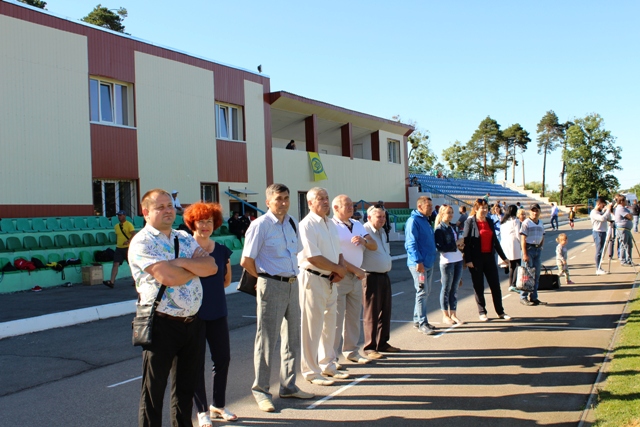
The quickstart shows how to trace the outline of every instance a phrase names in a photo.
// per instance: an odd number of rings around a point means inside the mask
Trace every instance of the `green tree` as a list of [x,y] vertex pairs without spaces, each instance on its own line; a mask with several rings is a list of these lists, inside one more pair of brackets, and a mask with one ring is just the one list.
[[438,165],[438,159],[430,147],[430,138],[427,131],[415,130],[408,138],[408,143],[409,153],[408,158],[410,171],[416,173],[426,173]]
[[507,180],[507,172],[509,159],[512,163],[512,182],[515,183],[515,169],[518,162],[516,158],[518,148],[522,152],[526,151],[528,143],[531,142],[528,132],[518,123],[516,123],[503,131],[503,141],[505,152],[505,162],[504,166],[505,172],[504,179]]
[[562,155],[563,161],[562,159],[561,177],[559,197],[559,204],[561,205],[563,204],[565,176],[566,172],[566,163],[564,160],[564,154],[567,148],[567,131],[570,127],[574,125],[574,122],[568,121],[561,125],[562,129],[562,135],[563,139],[562,144]]
[[477,156],[475,152],[468,147],[469,143],[464,145],[459,141],[456,140],[454,144],[443,150],[442,155],[443,159],[448,165],[450,170],[457,172],[468,174],[482,174],[483,169],[482,166],[481,158]]
[[619,162],[621,158],[621,148],[615,145],[616,138],[607,130],[603,129],[604,121],[598,114],[594,113],[582,118],[576,119],[574,125],[567,130],[567,149],[563,155],[567,170],[567,191],[565,197],[569,203],[579,203],[597,195],[602,195],[606,197],[610,197],[617,192],[619,185],[617,178],[611,173],[620,169]]
[[47,3],[43,1],[39,0],[18,0],[21,2],[38,8],[45,9]]
[[558,122],[558,118],[554,111],[550,110],[541,119],[537,126],[537,131],[538,135],[537,140],[538,154],[543,154],[542,191],[541,195],[544,197],[544,192],[546,180],[546,161],[547,153],[554,151],[557,147],[559,142],[562,138],[562,127]]
[[88,23],[115,31],[123,33],[125,28],[122,22],[127,16],[127,11],[125,8],[121,7],[114,12],[100,4],[98,4],[89,14],[81,19],[83,21]]
[[500,154],[499,152],[503,137],[500,129],[500,125],[494,120],[487,116],[480,124],[477,130],[475,131],[466,147],[475,153],[482,159],[482,173],[486,176],[493,176],[497,170],[503,168],[498,163]]

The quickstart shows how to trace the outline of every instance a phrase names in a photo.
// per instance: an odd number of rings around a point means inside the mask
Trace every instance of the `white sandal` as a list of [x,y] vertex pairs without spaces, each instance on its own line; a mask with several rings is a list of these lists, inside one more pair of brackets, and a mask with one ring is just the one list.
[[196,414],[198,415],[198,419],[199,427],[212,427],[212,423],[208,413],[206,412]]
[[225,407],[221,409],[216,407],[212,405],[210,405],[210,412],[211,418],[221,418],[226,421],[234,421],[238,420],[238,419],[237,415],[230,412]]

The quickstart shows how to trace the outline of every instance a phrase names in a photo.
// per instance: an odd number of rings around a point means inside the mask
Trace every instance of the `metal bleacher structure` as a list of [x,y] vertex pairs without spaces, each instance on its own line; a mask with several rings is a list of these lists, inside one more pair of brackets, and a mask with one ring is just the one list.
[[[403,239],[404,228],[406,221],[410,216],[413,209],[415,209],[414,204],[411,200],[411,189],[419,196],[426,195],[432,198],[434,206],[445,203],[454,206],[466,205],[468,213],[476,199],[484,197],[489,192],[489,203],[493,204],[499,201],[504,207],[519,202],[523,208],[528,209],[530,204],[537,203],[541,206],[542,218],[547,224],[550,217],[551,206],[545,199],[532,197],[500,184],[495,184],[488,181],[442,177],[411,173],[409,176],[410,182],[417,180],[419,187],[410,187],[410,209],[389,209],[390,219],[394,224],[395,236],[390,236],[395,240]],[[457,208],[454,208],[454,221],[456,221],[459,215]],[[559,216],[564,214],[561,208]]]
[[[61,273],[48,267],[29,272],[25,270],[0,272],[0,294],[31,289],[37,285],[43,288],[57,286],[66,283],[82,283],[82,266],[101,264],[103,268],[103,277],[110,278],[112,261],[100,263],[95,261],[95,252],[110,248],[115,248],[116,238],[114,227],[118,222],[117,216],[112,218],[94,216],[84,217],[13,218],[4,218],[0,220],[0,269],[8,263],[14,264],[15,259],[22,258],[29,261],[36,257],[45,264],[70,259],[81,259],[81,264],[67,266]],[[219,244],[223,244],[232,250],[231,263],[235,265],[239,263],[244,242],[229,233],[227,225],[222,225],[211,238]],[[144,218],[140,216],[126,219],[133,223],[136,230],[140,230],[144,225]],[[127,277],[131,275],[128,263],[124,263],[118,270],[118,278]],[[183,222],[182,216],[177,216],[173,228],[178,228]]]

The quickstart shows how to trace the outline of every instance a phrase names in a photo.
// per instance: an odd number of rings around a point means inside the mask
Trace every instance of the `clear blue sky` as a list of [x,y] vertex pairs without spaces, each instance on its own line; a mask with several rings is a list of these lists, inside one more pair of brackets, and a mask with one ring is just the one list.
[[[49,0],[47,10],[77,20],[86,15],[99,1],[108,8],[126,7],[130,16],[124,20],[126,31],[136,37],[230,65],[253,70],[260,64],[271,79],[271,90],[281,90],[385,118],[400,115],[404,121],[413,120],[430,133],[434,152],[438,155],[456,140],[467,142],[479,124],[488,114],[504,128],[518,122],[529,132],[533,141],[525,155],[527,181],[541,181],[542,157],[536,153],[536,125],[547,110],[554,110],[562,122],[591,113],[599,113],[623,150],[621,169],[617,174],[623,189],[639,183],[638,148],[640,53],[640,1],[477,1],[400,0],[395,2],[370,0],[308,2],[294,1],[228,1],[196,0],[185,2],[158,0]],[[547,160],[547,182],[553,190],[559,185],[560,153],[556,151]],[[521,184],[522,169],[516,170],[516,183]]]

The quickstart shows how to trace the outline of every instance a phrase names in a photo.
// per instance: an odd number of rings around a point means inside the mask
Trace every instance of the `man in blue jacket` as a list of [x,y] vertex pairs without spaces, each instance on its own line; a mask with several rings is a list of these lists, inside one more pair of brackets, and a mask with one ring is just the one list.
[[[427,322],[427,299],[430,293],[433,274],[433,265],[437,254],[433,229],[428,220],[433,208],[431,199],[422,195],[417,201],[417,210],[413,211],[405,226],[405,248],[408,254],[407,264],[413,277],[416,295],[414,314],[414,327],[419,329],[423,334],[432,335],[437,328]],[[420,276],[425,277],[422,281]]]

